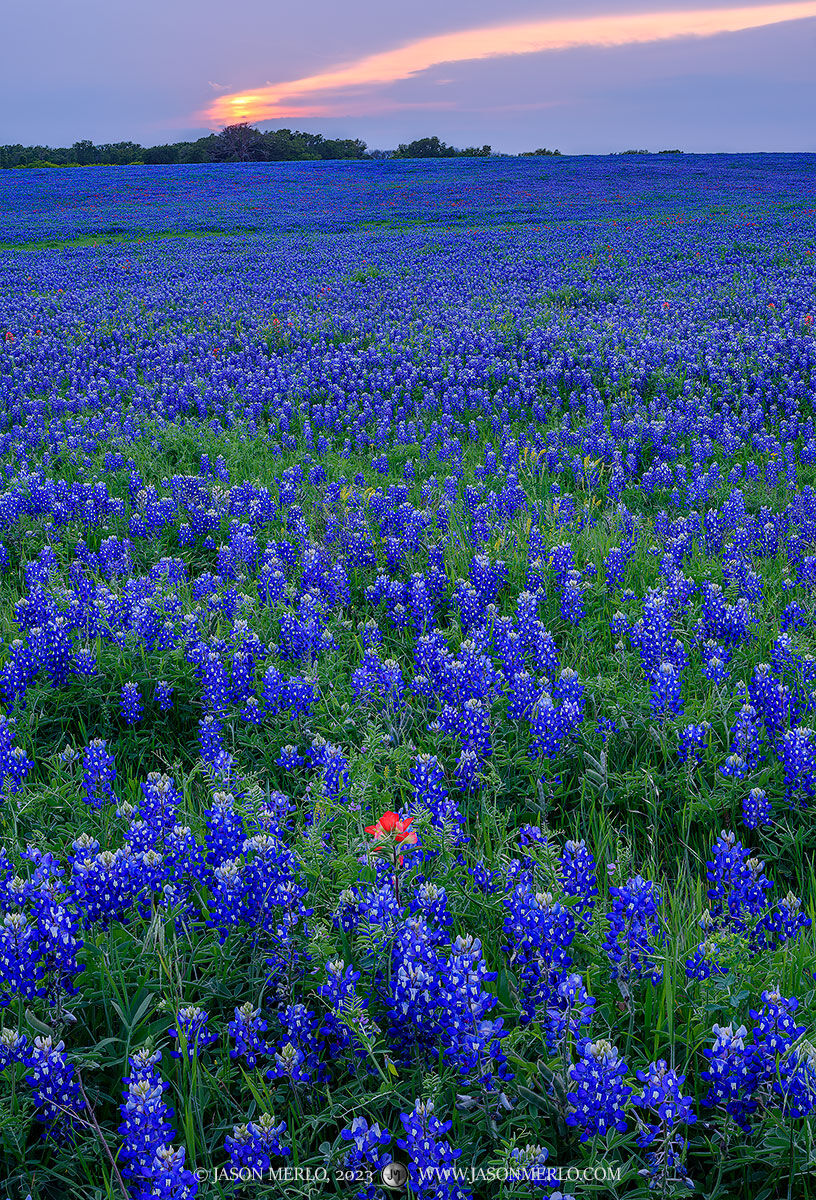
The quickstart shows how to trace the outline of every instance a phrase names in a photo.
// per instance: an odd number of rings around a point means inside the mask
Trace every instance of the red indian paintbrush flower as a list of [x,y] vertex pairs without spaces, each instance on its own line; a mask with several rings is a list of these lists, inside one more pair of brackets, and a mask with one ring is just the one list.
[[412,822],[412,816],[402,820],[396,812],[388,811],[381,816],[376,824],[365,827],[365,832],[372,836],[376,842],[386,838],[392,838],[396,844],[405,842],[409,844],[416,844],[418,840],[417,834],[409,828]]

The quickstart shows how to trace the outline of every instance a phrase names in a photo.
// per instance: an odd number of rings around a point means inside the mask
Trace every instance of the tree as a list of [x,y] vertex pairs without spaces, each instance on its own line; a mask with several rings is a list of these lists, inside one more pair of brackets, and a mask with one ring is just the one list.
[[199,139],[193,142],[178,143],[178,162],[183,163],[206,163],[216,161],[215,150],[217,135],[212,134]]
[[263,139],[259,131],[246,122],[242,122],[224,127],[216,137],[213,149],[213,154],[215,161],[251,161],[263,158]]
[[399,144],[395,157],[408,158],[435,158],[455,156],[456,152],[453,148],[440,141],[437,136],[422,138],[406,144]]
[[0,146],[0,168],[12,168],[22,164],[27,160],[26,149],[22,144],[12,144],[8,145]]
[[179,145],[158,145],[144,150],[143,155],[143,160],[145,164],[154,165],[173,164],[179,162]]
[[269,161],[315,161],[321,158],[314,145],[309,145],[309,138],[321,140],[320,135],[308,135],[284,128],[279,130],[270,130],[262,135],[265,152],[265,158]]
[[326,139],[321,148],[321,157],[325,159],[361,159],[366,157],[367,150],[366,143],[359,139]]
[[492,154],[491,146],[486,144],[481,147],[470,147],[463,149],[458,149],[442,142],[438,137],[434,136],[416,140],[406,144],[400,144],[393,157],[400,158],[431,158],[472,157],[488,157]]
[[81,140],[72,145],[73,160],[81,165],[86,165],[97,161],[95,156],[96,150],[94,143],[89,140]]
[[93,161],[115,165],[124,165],[142,160],[144,151],[140,145],[129,141],[101,145],[96,148],[98,156]]

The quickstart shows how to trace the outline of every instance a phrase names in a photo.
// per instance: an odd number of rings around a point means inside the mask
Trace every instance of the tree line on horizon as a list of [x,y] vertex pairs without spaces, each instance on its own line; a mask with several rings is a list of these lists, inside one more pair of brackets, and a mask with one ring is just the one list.
[[[95,145],[91,140],[76,141],[71,147],[27,146],[20,144],[0,145],[0,168],[100,165],[119,165],[286,161],[352,160],[388,158],[429,158],[488,157],[493,154],[491,146],[458,148],[448,145],[435,136],[399,144],[395,151],[370,150],[361,139],[329,139],[320,134],[286,129],[262,131],[244,122],[227,126],[219,132],[195,140],[145,147],[131,141]],[[521,157],[544,156],[560,156],[560,151],[542,148],[522,153]]]

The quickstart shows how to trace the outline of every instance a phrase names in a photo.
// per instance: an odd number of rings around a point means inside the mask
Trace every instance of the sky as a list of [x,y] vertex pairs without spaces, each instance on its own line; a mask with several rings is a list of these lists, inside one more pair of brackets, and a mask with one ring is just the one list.
[[97,142],[132,140],[145,145],[196,138],[235,120],[247,119],[263,128],[301,128],[334,137],[361,137],[370,147],[385,149],[432,133],[457,146],[491,144],[494,150],[512,153],[546,146],[567,153],[606,153],[628,149],[680,148],[689,152],[816,151],[816,0],[668,0],[413,0],[408,6],[378,0],[303,0],[294,5],[271,0],[60,0],[4,0],[4,60],[0,82],[0,143],[67,145],[85,137]]

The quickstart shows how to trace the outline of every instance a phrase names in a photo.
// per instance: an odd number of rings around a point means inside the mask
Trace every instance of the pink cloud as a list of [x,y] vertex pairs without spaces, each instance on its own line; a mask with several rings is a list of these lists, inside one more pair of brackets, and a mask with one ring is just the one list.
[[[383,111],[382,103],[370,96],[367,109],[343,93],[379,87],[410,78],[437,65],[583,47],[613,47],[682,38],[701,38],[797,20],[816,17],[816,0],[796,0],[788,2],[736,7],[629,14],[603,14],[582,18],[553,19],[474,29],[423,38],[397,48],[367,56],[321,73],[221,96],[202,115],[213,124],[312,116],[352,115],[365,111]],[[331,100],[316,104],[311,98],[321,92],[333,92]]]

